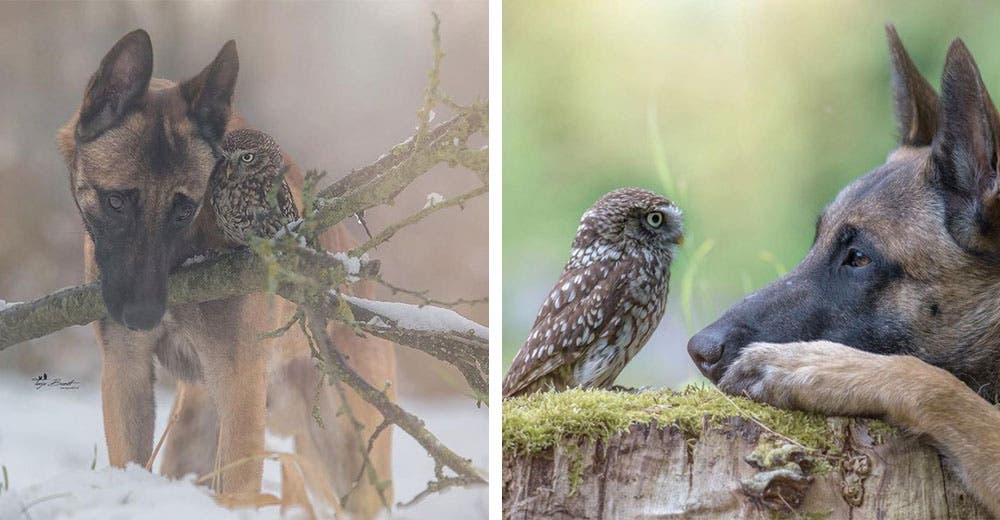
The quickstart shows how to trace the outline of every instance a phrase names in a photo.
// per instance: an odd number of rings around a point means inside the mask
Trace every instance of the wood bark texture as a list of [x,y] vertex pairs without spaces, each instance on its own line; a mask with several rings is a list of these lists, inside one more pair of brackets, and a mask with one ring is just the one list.
[[[533,454],[503,453],[503,515],[509,519],[629,519],[652,518],[714,519],[806,518],[853,519],[982,519],[991,518],[965,490],[938,452],[913,437],[899,433],[871,435],[864,420],[830,419],[839,422],[834,431],[843,451],[835,456],[802,454],[799,448],[771,434],[754,422],[733,416],[718,427],[706,423],[699,437],[691,438],[675,427],[634,425],[626,432],[612,436],[607,441],[566,437],[555,447]],[[761,453],[788,453],[761,464]],[[822,458],[825,468],[816,464]]]

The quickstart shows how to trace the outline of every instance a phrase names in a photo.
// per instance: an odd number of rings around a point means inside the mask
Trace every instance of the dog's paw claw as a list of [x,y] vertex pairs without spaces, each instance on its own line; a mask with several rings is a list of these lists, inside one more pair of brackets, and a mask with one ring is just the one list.
[[744,352],[732,363],[718,384],[721,389],[733,395],[743,396],[758,401],[776,404],[774,397],[782,391],[778,388],[783,380],[781,366],[779,362],[784,352],[780,349],[781,345],[765,344],[761,343],[748,346]]

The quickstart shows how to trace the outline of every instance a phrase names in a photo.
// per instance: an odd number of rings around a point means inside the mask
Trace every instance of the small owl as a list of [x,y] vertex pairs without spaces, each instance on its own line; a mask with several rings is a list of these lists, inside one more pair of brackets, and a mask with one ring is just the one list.
[[[246,245],[250,236],[271,237],[287,224],[298,219],[298,213],[289,186],[282,176],[284,165],[279,147],[269,135],[261,131],[249,129],[240,129],[228,133],[222,141],[222,156],[212,173],[209,184],[212,203],[218,225],[227,239],[235,244]],[[276,189],[272,200],[267,195]]]
[[606,194],[584,213],[562,275],[542,305],[528,338],[516,356],[503,384],[504,398],[528,394],[548,389],[561,390],[574,387],[591,388],[609,388],[625,366],[644,345],[662,318],[667,300],[671,264],[674,248],[682,242],[682,213],[670,200],[646,190],[635,188],[622,188]]

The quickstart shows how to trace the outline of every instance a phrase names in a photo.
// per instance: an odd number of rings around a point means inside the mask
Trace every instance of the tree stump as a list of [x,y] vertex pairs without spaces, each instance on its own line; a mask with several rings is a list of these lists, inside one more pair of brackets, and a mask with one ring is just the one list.
[[507,519],[563,518],[568,519],[677,518],[692,519],[785,518],[986,519],[991,518],[966,491],[935,450],[877,420],[829,418],[779,410],[744,399],[727,397],[710,387],[690,387],[677,393],[667,390],[634,394],[598,391],[576,391],[542,394],[504,402],[503,513]]

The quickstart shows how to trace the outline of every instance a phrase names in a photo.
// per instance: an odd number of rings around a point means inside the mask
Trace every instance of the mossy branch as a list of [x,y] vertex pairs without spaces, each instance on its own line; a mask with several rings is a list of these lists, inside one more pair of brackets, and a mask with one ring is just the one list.
[[[99,282],[85,285],[65,288],[32,301],[11,305],[0,312],[0,350],[25,341],[43,336],[70,326],[87,324],[107,316],[107,310],[101,297]],[[183,267],[170,276],[168,287],[168,305],[172,306],[207,301],[241,295],[262,290],[266,284],[266,275],[261,261],[249,251],[236,251],[187,267]]]
[[[100,283],[95,283],[65,288],[32,301],[11,305],[0,311],[0,351],[24,341],[41,337],[70,326],[87,324],[107,316],[107,311],[100,293]],[[267,263],[246,248],[208,258],[203,261],[179,268],[168,279],[168,306],[198,303],[265,291],[269,285]],[[283,257],[284,262],[293,262],[302,277],[329,284],[342,284],[349,269],[338,258],[304,247],[281,246],[288,254]],[[357,277],[375,277],[378,273],[379,261],[363,261]],[[292,291],[292,287],[285,287],[284,292]]]
[[[31,302],[15,304],[0,311],[0,351],[22,342],[43,336],[73,325],[84,325],[106,317],[107,310],[101,297],[99,282],[62,289]],[[264,291],[269,286],[267,263],[247,250],[238,250],[180,269],[171,275],[168,284],[168,302],[170,306],[198,303]],[[477,394],[486,396],[488,375],[488,342],[479,337],[453,332],[434,332],[396,327],[391,317],[377,315],[367,308],[348,303],[355,316],[366,322],[355,324],[362,330],[373,335],[429,354],[458,368]],[[320,279],[326,288],[344,282],[343,273],[338,281],[331,272],[347,273],[347,268],[336,257],[299,248],[302,254],[298,261],[299,272],[313,273],[312,280]],[[278,294],[293,300],[301,297],[304,288],[294,283],[281,283],[277,289]],[[358,277],[377,277],[378,262],[363,263]],[[373,327],[376,317],[391,327]]]

